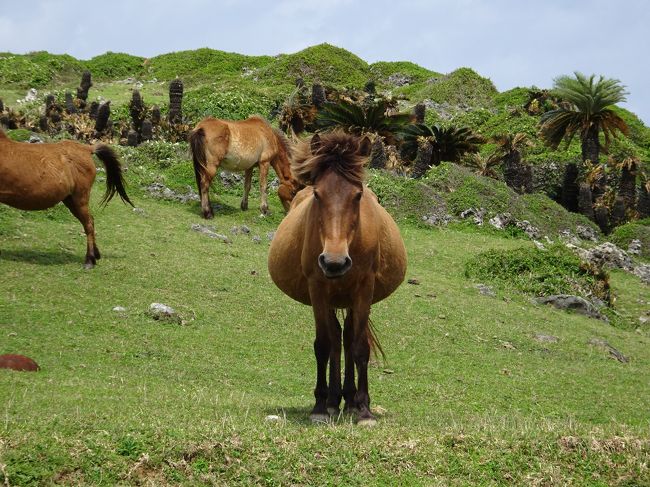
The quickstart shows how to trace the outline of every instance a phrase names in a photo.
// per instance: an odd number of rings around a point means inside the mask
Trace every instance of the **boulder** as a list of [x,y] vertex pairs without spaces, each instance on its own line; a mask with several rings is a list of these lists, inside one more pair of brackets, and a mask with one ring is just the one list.
[[601,314],[595,306],[585,299],[579,296],[562,294],[560,295],[553,295],[540,297],[536,299],[536,302],[542,304],[550,304],[559,309],[572,310],[576,312],[587,316],[605,321],[608,321],[607,317]]

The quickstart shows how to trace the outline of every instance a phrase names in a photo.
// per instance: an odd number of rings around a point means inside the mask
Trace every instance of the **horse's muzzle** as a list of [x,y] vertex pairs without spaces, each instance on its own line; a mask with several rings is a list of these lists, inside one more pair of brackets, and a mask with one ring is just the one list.
[[333,279],[343,276],[352,266],[352,259],[347,255],[336,255],[321,253],[318,258],[318,263],[326,278]]

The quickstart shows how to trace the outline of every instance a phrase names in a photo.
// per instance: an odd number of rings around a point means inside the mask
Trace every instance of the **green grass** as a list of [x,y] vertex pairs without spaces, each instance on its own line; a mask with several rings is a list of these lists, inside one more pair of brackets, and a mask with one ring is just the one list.
[[[393,296],[373,307],[373,318],[388,358],[370,367],[371,402],[380,417],[377,428],[358,428],[345,416],[329,425],[315,426],[308,423],[315,377],[312,311],[290,300],[274,287],[266,270],[267,232],[274,230],[282,217],[279,200],[271,196],[272,216],[262,219],[256,210],[240,212],[237,191],[221,192],[214,198],[222,207],[212,223],[221,234],[244,224],[263,239],[259,245],[248,235],[235,235],[227,245],[190,230],[191,223],[202,223],[197,204],[184,205],[149,199],[136,188],[135,164],[125,152],[133,199],[145,217],[114,201],[103,211],[96,207],[101,188],[94,188],[93,208],[102,258],[92,271],[82,270],[85,242],[79,223],[61,206],[45,212],[23,212],[0,206],[0,324],[2,353],[23,353],[35,359],[43,369],[36,374],[0,371],[0,480],[11,485],[108,485],[137,483],[199,485],[515,485],[643,485],[649,483],[648,369],[650,336],[647,329],[635,332],[530,303],[525,295],[499,289],[497,297],[482,296],[464,274],[465,263],[482,251],[533,247],[522,240],[444,229],[424,229],[403,221],[401,228],[409,254],[408,278],[418,278],[420,285],[403,284]],[[612,273],[612,286],[620,297],[616,310],[632,318],[648,308],[647,290],[632,275]],[[163,302],[177,309],[185,322],[180,326],[150,320],[146,313],[151,302]],[[593,337],[603,338],[632,359],[628,365],[611,360],[605,352],[586,343]],[[534,333],[555,334],[559,343],[537,343]],[[257,208],[258,195],[254,185],[250,208]],[[281,416],[278,422],[264,421],[269,413]],[[114,306],[125,306],[125,313],[112,312]]]

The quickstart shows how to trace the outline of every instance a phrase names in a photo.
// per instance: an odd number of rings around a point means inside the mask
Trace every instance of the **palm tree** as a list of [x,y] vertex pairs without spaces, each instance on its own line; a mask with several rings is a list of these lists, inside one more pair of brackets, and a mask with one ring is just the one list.
[[466,127],[450,127],[429,126],[422,124],[413,124],[406,127],[402,133],[403,138],[402,153],[409,159],[413,160],[421,149],[422,140],[426,140],[432,145],[431,156],[428,166],[439,165],[441,161],[459,162],[465,154],[478,152],[484,139]]
[[504,179],[507,185],[520,193],[528,193],[532,192],[532,171],[529,165],[522,164],[522,153],[525,148],[534,145],[525,133],[517,133],[515,134],[505,134],[496,136],[492,139],[497,145],[497,151],[503,163],[503,167]]
[[403,127],[412,120],[410,114],[402,114],[388,115],[389,102],[382,100],[362,106],[351,101],[341,100],[336,103],[327,103],[322,106],[317,115],[315,123],[316,127],[321,130],[328,130],[336,128],[340,128],[349,133],[357,135],[372,133],[382,136],[387,144],[394,145]]
[[[544,113],[540,120],[540,135],[555,150],[564,139],[568,145],[576,135],[580,136],[583,162],[588,161],[598,165],[601,147],[599,136],[602,131],[606,148],[619,131],[627,136],[628,128],[624,120],[608,107],[626,100],[625,96],[627,92],[619,80],[600,77],[597,81],[594,75],[588,77],[578,72],[574,72],[575,78],[568,76],[561,76],[555,79],[553,94],[565,101],[558,108]],[[594,199],[603,194],[605,182],[603,178],[598,181],[594,188]],[[572,175],[578,172],[569,164],[566,171]],[[570,207],[577,207],[577,202],[567,202]]]

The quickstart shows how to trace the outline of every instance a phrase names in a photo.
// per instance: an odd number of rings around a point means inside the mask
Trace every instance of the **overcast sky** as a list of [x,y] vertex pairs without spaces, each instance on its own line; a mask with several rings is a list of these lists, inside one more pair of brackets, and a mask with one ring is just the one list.
[[576,71],[619,79],[628,89],[628,102],[623,106],[635,112],[650,126],[650,55],[650,2],[646,0],[373,0],[276,0],[272,1],[234,0],[113,0],[100,2],[91,0],[34,0],[27,2],[0,0],[0,51],[19,53],[41,50],[87,59],[107,51],[122,52],[148,57],[169,52],[205,47],[251,55],[292,53],[309,46],[325,42],[347,49],[367,61],[411,61],[429,69],[445,73],[466,66],[491,79],[500,91],[519,86],[552,87],[554,77]]

